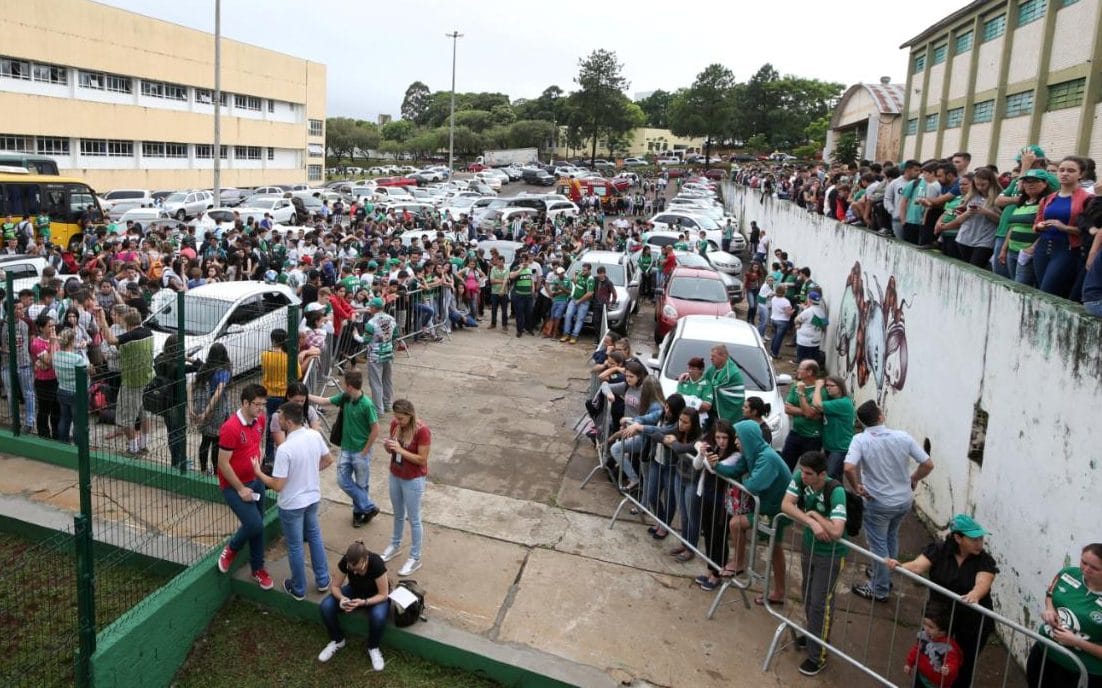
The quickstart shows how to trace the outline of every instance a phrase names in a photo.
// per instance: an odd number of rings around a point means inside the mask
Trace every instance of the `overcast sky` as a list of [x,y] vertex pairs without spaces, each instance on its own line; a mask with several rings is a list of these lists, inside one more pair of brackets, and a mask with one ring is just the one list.
[[[740,82],[747,79],[768,61],[781,73],[845,83],[875,82],[884,75],[899,83],[906,76],[906,54],[898,46],[932,24],[965,5],[968,0],[928,0],[906,3],[881,0],[706,2],[624,2],[497,0],[390,0],[362,2],[347,0],[268,0],[260,1],[228,0],[222,4],[222,35],[326,64],[328,76],[328,115],[373,119],[380,113],[398,116],[403,95],[410,82],[421,80],[433,90],[450,90],[452,41],[444,34],[459,30],[456,90],[504,92],[512,99],[537,97],[549,84],[573,91],[580,58],[601,47],[616,52],[630,85],[626,95],[658,89],[671,90],[691,85],[696,75],[710,63],[719,62],[731,69]],[[148,15],[155,5],[158,18],[213,32],[214,0],[103,0],[108,4]]]

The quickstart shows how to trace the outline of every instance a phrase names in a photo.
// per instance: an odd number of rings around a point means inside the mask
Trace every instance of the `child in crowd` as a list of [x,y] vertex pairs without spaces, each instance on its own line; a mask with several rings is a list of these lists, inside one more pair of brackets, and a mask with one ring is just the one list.
[[928,604],[916,642],[909,652],[903,669],[906,674],[911,675],[916,668],[914,686],[924,688],[948,688],[954,684],[961,665],[962,653],[958,644],[948,634],[950,619],[949,611],[945,604],[932,601]]

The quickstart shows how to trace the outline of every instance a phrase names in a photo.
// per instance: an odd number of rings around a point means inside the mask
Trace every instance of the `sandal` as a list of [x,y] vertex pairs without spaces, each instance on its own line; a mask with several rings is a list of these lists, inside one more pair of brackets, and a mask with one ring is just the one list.
[[656,526],[648,527],[648,532],[654,539],[659,540],[663,540],[668,536],[669,532]]
[[719,576],[723,578],[728,578],[742,575],[746,569],[734,570],[728,568],[724,568],[719,572]]
[[670,555],[675,557],[682,554],[688,550],[684,545],[680,545],[675,547],[669,551]]
[[763,606],[767,603],[771,606],[783,606],[785,601],[782,599],[779,600],[771,599],[766,600],[764,596],[760,595],[754,599],[754,603],[759,606]]
[[686,550],[679,554],[673,557],[680,562],[687,562],[693,559],[696,555],[690,550],[686,549]]

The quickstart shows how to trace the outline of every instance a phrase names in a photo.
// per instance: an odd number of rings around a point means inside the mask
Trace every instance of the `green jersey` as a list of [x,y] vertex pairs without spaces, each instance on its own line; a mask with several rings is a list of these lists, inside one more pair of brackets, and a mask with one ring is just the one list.
[[641,271],[645,272],[649,271],[654,263],[655,258],[653,253],[641,253],[638,259],[638,265]]
[[572,291],[573,287],[571,280],[564,275],[562,278],[554,282],[553,287],[553,302],[564,302],[568,300]]
[[[802,510],[808,513],[815,512],[832,521],[845,521],[847,517],[845,490],[841,484],[835,481],[829,495],[825,494],[827,487],[832,483],[828,481],[818,492],[803,483],[802,472],[796,470],[786,490],[787,494],[795,495],[798,499],[802,496]],[[803,548],[810,551],[812,555],[829,557],[836,556],[843,556],[847,548],[844,543],[845,533],[843,528],[842,540],[825,542],[816,539],[810,527],[804,527],[803,532]]]
[[722,238],[729,241],[733,239],[734,233],[734,226],[731,224],[726,224],[722,230]]
[[595,278],[591,276],[587,277],[578,274],[574,279],[572,284],[571,299],[576,301],[582,298],[588,293],[592,293],[595,289]]
[[709,247],[709,242],[705,239],[701,239],[696,242],[696,249],[698,253],[702,254],[706,253]]
[[847,452],[854,434],[855,408],[852,400],[848,397],[843,397],[836,399],[828,399],[824,398],[822,403],[823,417],[822,442],[824,451]]
[[[36,230],[38,234],[48,240],[51,238],[51,220],[48,214],[42,213],[36,217],[35,224]],[[120,233],[117,229],[115,233]]]
[[381,311],[374,314],[365,326],[365,334],[370,337],[369,359],[371,362],[382,363],[392,361],[394,357],[393,337],[397,331],[397,321],[387,313]]
[[1035,201],[1023,206],[1013,204],[1004,208],[1000,224],[1000,228],[1005,223],[1008,251],[1019,252],[1031,246],[1037,237],[1034,228],[1039,203]]
[[676,391],[684,397],[686,402],[686,406],[698,409],[701,402],[706,402],[711,403],[714,396],[714,392],[712,384],[706,377],[702,376],[699,380],[695,381],[688,379],[678,382]]
[[[1055,578],[1049,591],[1054,606],[1063,625],[1080,637],[1092,643],[1098,643],[1102,638],[1102,593],[1089,590],[1083,578],[1082,570],[1078,567],[1068,567],[1061,570]],[[1094,678],[1102,674],[1102,659],[1078,648],[1068,648],[1081,660],[1088,673]],[[1069,659],[1058,653],[1048,653],[1048,659],[1071,671],[1076,671]],[[1051,639],[1051,627],[1043,623],[1039,630],[1040,634]]]
[[490,271],[491,293],[499,296],[506,294],[509,271],[506,267],[493,267]]
[[745,399],[745,386],[741,371],[733,359],[728,358],[723,368],[716,368],[713,364],[705,371],[704,378],[711,387],[713,392],[711,401],[713,410],[718,418],[727,420],[733,424],[742,419],[742,406]]
[[689,251],[689,247],[688,243],[684,241],[679,241],[673,244],[674,250]]
[[[791,430],[802,437],[813,438],[822,437],[823,423],[821,419],[813,419],[802,416],[792,416]],[[795,406],[800,406],[800,399],[795,383],[790,387],[786,402]],[[804,393],[807,403],[810,407],[813,394],[813,387],[806,387]]]
[[333,405],[343,405],[342,435],[341,450],[359,453],[364,451],[372,430],[378,419],[374,404],[367,394],[363,394],[355,401],[348,399],[345,393],[328,398]]
[[360,288],[360,281],[358,277],[354,275],[348,275],[340,280],[338,284],[345,287],[350,295],[355,293]]
[[16,239],[16,224],[13,222],[4,222],[0,227],[0,231],[2,231],[5,240]]
[[[958,208],[963,201],[963,196],[956,196],[945,204],[943,214],[940,219],[941,222],[947,224],[955,219],[953,212]],[[953,228],[955,229],[943,230],[941,235],[945,237],[955,237],[960,228]]]
[[533,277],[531,268],[521,268],[518,275],[515,279],[513,285],[513,290],[515,294],[522,296],[532,295],[533,291]]

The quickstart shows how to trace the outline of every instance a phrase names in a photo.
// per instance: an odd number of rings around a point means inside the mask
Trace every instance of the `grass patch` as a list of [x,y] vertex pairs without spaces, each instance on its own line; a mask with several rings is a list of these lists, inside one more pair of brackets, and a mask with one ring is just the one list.
[[260,682],[285,688],[330,688],[335,685],[354,685],[358,687],[430,688],[462,686],[466,688],[489,688],[498,684],[468,672],[433,664],[419,657],[383,646],[386,667],[383,672],[374,672],[367,657],[364,639],[349,635],[346,646],[327,663],[317,662],[317,655],[328,642],[327,634],[319,624],[290,619],[252,602],[236,598],[226,604],[193,647],[190,655],[173,682],[174,688],[208,688],[256,685]]
[[[38,543],[7,533],[0,532],[0,658],[0,686],[71,686],[74,682],[74,657],[79,644],[75,546],[73,536],[62,532]],[[130,609],[134,602],[148,595],[167,581],[170,577],[123,564],[116,563],[95,572],[97,628],[101,629]]]

